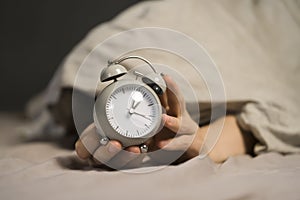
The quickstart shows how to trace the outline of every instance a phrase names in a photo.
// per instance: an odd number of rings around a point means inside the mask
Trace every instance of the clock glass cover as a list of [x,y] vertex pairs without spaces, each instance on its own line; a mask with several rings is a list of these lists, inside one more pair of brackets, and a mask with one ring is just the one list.
[[107,119],[112,128],[117,131],[121,135],[130,138],[138,138],[145,137],[156,129],[157,124],[160,124],[160,112],[158,99],[154,95],[147,87],[142,86],[138,84],[127,84],[115,89],[108,99],[105,107]]

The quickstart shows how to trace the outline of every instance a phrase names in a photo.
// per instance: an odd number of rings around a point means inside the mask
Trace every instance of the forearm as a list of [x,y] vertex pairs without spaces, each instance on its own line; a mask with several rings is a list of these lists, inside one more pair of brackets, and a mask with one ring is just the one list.
[[[229,116],[225,116],[224,127],[223,125],[222,131],[219,138],[217,142],[213,148],[208,154],[211,159],[216,162],[223,162],[231,156],[240,155],[250,153],[252,153],[254,145],[256,141],[253,136],[249,133],[243,133],[237,124],[236,117],[232,115],[227,115]],[[197,135],[199,135],[197,139],[199,143],[199,142],[203,142],[209,126],[216,126],[220,123],[222,119],[218,119],[217,121],[203,127],[199,128]],[[200,144],[195,144],[195,146],[198,145]]]

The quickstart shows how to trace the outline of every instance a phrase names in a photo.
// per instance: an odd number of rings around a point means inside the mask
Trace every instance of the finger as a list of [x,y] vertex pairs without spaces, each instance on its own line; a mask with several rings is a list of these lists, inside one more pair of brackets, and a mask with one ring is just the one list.
[[174,134],[177,134],[179,130],[180,126],[180,120],[179,118],[164,114],[162,115],[164,126],[174,132]]
[[165,74],[164,79],[166,81],[167,87],[166,93],[167,95],[168,105],[172,105],[169,107],[168,114],[174,116],[179,116],[181,115],[181,111],[183,108],[184,102],[183,97],[177,84],[173,81],[171,77]]
[[179,98],[175,95],[174,95],[173,91],[171,91],[168,87],[166,91],[166,92],[169,98],[168,99],[168,104],[170,105],[168,110],[167,114],[174,116],[176,116],[176,117],[181,115],[180,103],[179,102],[177,98]]
[[[141,167],[143,163],[143,161],[146,155],[145,153],[136,153],[139,155],[136,155],[136,157],[132,159],[123,166],[128,169],[133,168]],[[134,152],[136,152],[140,151],[140,149],[138,150],[139,149],[135,149]],[[131,149],[130,151],[132,151]]]
[[93,158],[98,164],[100,163],[105,164],[115,156],[122,150],[122,146],[120,142],[113,140],[111,140],[107,145],[101,146],[98,147],[93,154]]
[[127,147],[125,150],[131,153],[138,154],[142,153],[140,152],[140,148],[137,146],[129,146],[131,147]]
[[163,109],[164,107],[167,113],[169,110],[169,108],[167,94],[165,91],[162,95],[159,95],[159,98],[161,103],[163,107]]
[[137,156],[138,157],[130,161],[125,165],[124,164],[124,168],[128,169],[142,167],[144,158],[145,158],[146,154],[139,154],[141,155]]
[[162,140],[157,142],[157,146],[162,149],[170,151],[186,151],[191,145],[193,141],[194,137],[193,135],[181,135],[172,139],[166,140]]
[[92,124],[86,128],[81,135],[79,140],[76,142],[75,147],[77,154],[80,158],[85,159],[86,159],[92,155],[93,153],[100,145],[99,140],[100,142],[100,135],[96,132],[96,128],[94,124]]
[[156,135],[145,142],[144,143],[148,148],[148,152],[154,151],[158,150],[158,149],[155,143],[155,138],[158,137],[159,134],[156,134]]
[[125,150],[120,152],[114,157],[109,161],[109,166],[113,168],[118,169],[122,168],[130,162],[137,158],[141,155],[140,150],[141,149],[137,146],[130,146],[132,147],[127,147]]
[[172,92],[173,90],[174,95],[178,96],[178,97],[182,96],[181,92],[178,86],[175,82],[171,77],[172,76],[166,75],[165,74],[164,79],[166,83],[168,89],[169,88]]
[[82,143],[80,139],[75,143],[75,150],[79,158],[84,159],[85,159],[89,158],[91,154],[88,151]]

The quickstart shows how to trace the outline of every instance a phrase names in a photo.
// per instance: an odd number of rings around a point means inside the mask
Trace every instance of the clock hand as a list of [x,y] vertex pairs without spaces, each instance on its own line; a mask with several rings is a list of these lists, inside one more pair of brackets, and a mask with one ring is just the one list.
[[134,109],[139,105],[141,101],[137,102],[134,106],[134,103],[132,107]]
[[140,91],[134,90],[136,91],[132,92],[131,96],[132,102],[133,100],[131,107],[132,109],[136,109],[137,107],[143,99],[143,95]]
[[130,107],[129,110],[132,109],[133,109],[135,101],[135,100],[132,99],[132,102]]
[[128,108],[129,112],[129,114],[133,114],[135,108],[136,110],[137,106],[141,103],[141,101],[137,101],[139,102],[135,103],[136,101],[133,99],[132,102],[131,106],[132,107]]
[[135,100],[132,99],[132,102],[130,107],[128,108],[127,108],[129,112],[129,114],[132,114],[134,111],[134,106]]
[[134,114],[144,117],[146,119],[147,119],[151,121],[151,118],[150,118],[143,114],[135,112],[134,110],[132,114]]

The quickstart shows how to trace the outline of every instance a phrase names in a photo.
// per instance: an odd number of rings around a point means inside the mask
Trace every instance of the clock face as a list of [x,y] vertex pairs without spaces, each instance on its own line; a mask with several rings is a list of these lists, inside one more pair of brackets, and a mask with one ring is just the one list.
[[158,115],[161,115],[159,107],[159,103],[151,91],[147,88],[137,84],[128,84],[120,87],[115,90],[110,96],[107,101],[105,109],[106,109],[106,114],[108,121],[114,130],[115,130],[120,134],[126,137],[133,138],[138,138],[143,137],[147,135],[152,132],[155,127],[157,127],[157,123],[160,123]]
[[157,99],[151,91],[146,87],[142,86],[138,84],[127,84],[119,87],[115,89],[109,97],[106,104],[106,114],[108,121],[114,130],[119,133],[119,134],[129,138],[138,138],[147,136],[150,133],[160,124],[160,104]]

